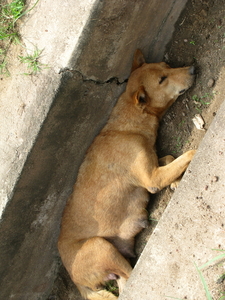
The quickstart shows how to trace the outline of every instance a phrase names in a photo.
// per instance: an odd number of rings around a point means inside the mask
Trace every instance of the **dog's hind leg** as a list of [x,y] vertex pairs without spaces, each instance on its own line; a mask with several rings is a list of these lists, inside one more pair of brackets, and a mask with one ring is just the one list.
[[124,285],[126,281],[129,277],[132,270],[132,268],[129,263],[116,248],[109,242],[103,238],[99,237],[93,237],[84,242],[80,249],[77,252],[72,260],[72,264],[67,268],[69,272],[72,279],[77,286],[81,293],[84,298],[92,300],[115,299],[117,298],[114,295],[104,290],[102,286],[104,286],[105,282],[113,278],[117,280],[119,285],[119,289],[122,290]]

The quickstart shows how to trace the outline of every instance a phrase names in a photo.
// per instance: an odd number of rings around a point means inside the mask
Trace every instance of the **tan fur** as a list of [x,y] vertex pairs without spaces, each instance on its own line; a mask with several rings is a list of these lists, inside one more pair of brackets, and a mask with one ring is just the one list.
[[168,107],[176,100],[179,95],[187,90],[193,83],[193,69],[189,67],[173,69],[164,63],[146,64],[141,51],[137,50],[133,61],[132,72],[125,91],[120,97],[106,125],[95,139],[88,151],[79,171],[76,183],[73,192],[68,201],[63,215],[58,246],[62,260],[73,281],[77,286],[84,298],[93,300],[108,299],[118,299],[112,294],[103,290],[104,282],[112,278],[117,280],[121,292],[126,281],[129,277],[132,270],[127,258],[134,256],[133,247],[135,235],[147,226],[147,215],[145,209],[149,199],[149,192],[154,193],[175,182],[185,170],[196,151],[188,151],[176,159],[170,155],[158,161],[155,149],[155,143],[160,119]]

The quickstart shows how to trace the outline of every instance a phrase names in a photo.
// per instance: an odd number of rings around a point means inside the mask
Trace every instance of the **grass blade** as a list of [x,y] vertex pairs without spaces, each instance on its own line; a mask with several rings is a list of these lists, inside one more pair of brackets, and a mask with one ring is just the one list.
[[[221,254],[215,257],[206,263],[199,267],[198,266],[199,270],[200,270],[208,266],[214,262],[221,259],[225,259],[225,253],[224,253],[222,254]],[[222,251],[224,251],[223,249]]]
[[207,300],[213,300],[210,293],[206,282],[204,277],[202,273],[195,263],[194,262],[197,271],[198,271],[199,276],[201,280],[206,294]]

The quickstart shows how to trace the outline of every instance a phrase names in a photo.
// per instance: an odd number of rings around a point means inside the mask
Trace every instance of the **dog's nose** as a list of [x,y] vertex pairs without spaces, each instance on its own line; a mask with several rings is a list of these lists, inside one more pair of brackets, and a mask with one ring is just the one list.
[[189,68],[189,74],[191,75],[195,75],[195,68],[196,67],[192,66]]

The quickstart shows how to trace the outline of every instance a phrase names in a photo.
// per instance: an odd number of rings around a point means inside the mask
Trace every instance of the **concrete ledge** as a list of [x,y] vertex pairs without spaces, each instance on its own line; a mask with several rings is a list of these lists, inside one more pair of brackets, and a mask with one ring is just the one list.
[[[225,212],[224,208],[225,198],[225,175],[224,171],[225,159],[225,129],[224,125],[225,107],[224,101],[213,122],[210,126],[194,158],[185,174],[181,183],[171,200],[168,206],[148,242],[128,282],[123,294],[118,298],[122,300],[132,300],[140,299],[144,300],[181,299],[187,299],[191,300],[202,299],[206,299],[204,289],[195,265],[200,266],[211,260],[211,259],[219,254],[212,249],[225,249],[224,234],[224,228]],[[206,281],[216,281],[216,275],[211,271],[204,274]]]

